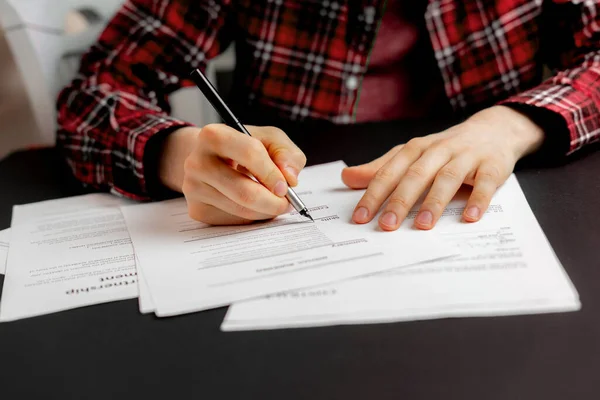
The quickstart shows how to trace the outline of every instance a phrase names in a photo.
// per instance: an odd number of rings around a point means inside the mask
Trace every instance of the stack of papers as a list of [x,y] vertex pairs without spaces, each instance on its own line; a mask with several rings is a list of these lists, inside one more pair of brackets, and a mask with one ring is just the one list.
[[334,177],[338,182],[344,163],[336,163],[307,170],[302,177],[304,183],[297,190],[316,222],[311,221],[294,212],[283,215],[271,221],[244,226],[215,227],[195,222],[189,218],[185,201],[181,199],[122,208],[139,263],[138,272],[147,286],[141,289],[141,312],[154,311],[157,316],[169,316],[228,305],[234,302],[280,291],[311,287],[384,271],[429,260],[444,258],[456,254],[456,250],[443,242],[433,233],[414,230],[409,227],[391,233],[378,230],[376,222],[361,226],[350,223],[350,216],[362,193],[343,188],[333,193],[325,190],[326,179]]
[[6,272],[0,305],[0,321],[10,321],[84,306],[137,297],[137,275],[130,238],[119,207],[129,202],[107,194],[94,194],[50,201],[14,207]]
[[346,189],[339,178],[345,164],[338,162],[304,169],[297,192],[303,198],[315,220],[314,224],[292,211],[271,221],[244,226],[215,227],[190,220],[184,199],[140,205],[106,194],[95,194],[14,207],[11,233],[0,232],[0,268],[4,253],[9,250],[0,310],[0,321],[8,321],[106,302],[139,297],[140,312],[165,317],[233,304],[221,328],[234,330],[380,322],[458,316],[495,315],[576,310],[580,307],[578,296],[535,219],[513,175],[498,192],[486,216],[476,225],[460,222],[466,196],[458,195],[432,232],[414,230],[408,220],[397,232],[382,232],[375,221],[362,226],[351,223],[352,210],[364,192]]
[[[236,304],[230,308],[222,326],[222,330],[246,330],[389,322],[449,317],[483,316],[572,311],[581,308],[578,295],[537,222],[514,175],[496,193],[484,219],[470,225],[460,220],[469,193],[465,191],[459,193],[445,211],[435,229],[442,237],[454,245],[461,255],[408,268],[400,269],[362,279],[308,290],[282,293],[254,301]],[[410,216],[414,218],[419,207],[415,207]]]

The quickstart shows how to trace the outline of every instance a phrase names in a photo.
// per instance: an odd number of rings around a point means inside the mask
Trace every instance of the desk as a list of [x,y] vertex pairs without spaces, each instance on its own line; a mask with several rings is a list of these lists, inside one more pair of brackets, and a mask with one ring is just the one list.
[[[445,399],[478,400],[503,399],[597,399],[600,394],[600,190],[600,153],[590,153],[561,168],[523,168],[517,176],[539,221],[580,294],[584,309],[576,313],[489,318],[453,319],[387,324],[254,332],[223,333],[218,330],[226,309],[220,309],[167,319],[139,315],[136,300],[106,304],[0,325],[0,396],[4,399],[38,398],[133,399]],[[82,193],[68,177],[54,149],[14,154],[0,164],[0,230],[9,226],[12,205]],[[394,123],[349,127],[327,135],[317,131],[308,131],[301,141],[312,164],[344,158],[350,165],[371,159],[413,135],[432,132],[434,128],[422,124]]]

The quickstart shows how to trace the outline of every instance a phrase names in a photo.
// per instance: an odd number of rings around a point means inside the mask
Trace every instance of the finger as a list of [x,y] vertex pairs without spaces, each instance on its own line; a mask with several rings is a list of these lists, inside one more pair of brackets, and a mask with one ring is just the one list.
[[298,176],[301,170],[305,167],[307,160],[305,155],[301,150],[281,129],[273,127],[264,127],[246,126],[253,136],[261,141],[271,158],[284,175],[290,186],[296,186],[298,182]]
[[357,223],[366,223],[372,220],[381,206],[397,186],[401,178],[406,172],[409,167],[420,157],[422,150],[415,146],[404,146],[396,155],[377,171],[375,175],[369,184],[367,190],[357,205],[353,215],[353,221]]
[[390,231],[398,228],[416,202],[424,191],[430,186],[439,170],[450,161],[452,154],[449,149],[441,146],[437,146],[427,151],[416,161],[409,167],[392,194],[379,220],[379,224],[382,229]]
[[231,215],[211,205],[199,203],[188,202],[188,213],[191,218],[197,221],[212,225],[237,225],[248,224],[254,222],[253,220],[241,218],[237,216]]
[[388,162],[400,151],[403,145],[398,145],[393,148],[382,156],[368,163],[357,166],[349,167],[345,168],[342,172],[342,180],[347,186],[353,189],[362,189],[366,188],[374,177],[378,170],[384,166]]
[[273,193],[280,197],[284,197],[287,193],[288,186],[285,178],[279,169],[271,159],[264,145],[257,139],[241,133],[225,125],[213,124],[204,127],[200,133],[200,140],[209,147],[213,154],[225,159],[230,159],[243,166],[249,170],[254,177]]
[[210,205],[232,216],[238,217],[244,220],[265,220],[274,218],[277,215],[272,215],[260,213],[236,203],[225,196],[213,187],[203,182],[199,182],[194,188],[193,192],[187,192],[186,197],[188,204],[199,203]]
[[415,220],[415,227],[427,230],[433,228],[441,216],[444,210],[457,192],[467,177],[476,166],[476,161],[469,157],[461,157],[452,160],[440,169],[428,194],[422,204]]
[[279,215],[283,213],[287,210],[289,204],[287,199],[276,196],[261,184],[254,181],[244,174],[227,166],[216,157],[205,164],[203,170],[199,172],[197,179],[208,184],[234,202],[244,207],[259,213],[267,215]]
[[497,189],[506,179],[507,175],[500,171],[497,166],[491,163],[483,163],[478,169],[475,178],[473,190],[467,202],[463,215],[465,222],[474,222],[479,221],[488,208],[492,198]]

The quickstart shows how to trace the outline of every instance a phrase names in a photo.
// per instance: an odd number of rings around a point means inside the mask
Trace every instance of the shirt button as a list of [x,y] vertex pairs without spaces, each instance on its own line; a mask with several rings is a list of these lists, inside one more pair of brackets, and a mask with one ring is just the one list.
[[347,89],[352,91],[357,89],[358,85],[358,80],[356,76],[351,76],[346,80],[345,84]]
[[367,6],[369,7],[365,7],[364,11],[365,15],[370,16],[374,16],[375,14],[375,7],[371,6]]
[[374,19],[376,11],[374,7],[370,6],[364,9],[365,19],[367,26],[374,23]]

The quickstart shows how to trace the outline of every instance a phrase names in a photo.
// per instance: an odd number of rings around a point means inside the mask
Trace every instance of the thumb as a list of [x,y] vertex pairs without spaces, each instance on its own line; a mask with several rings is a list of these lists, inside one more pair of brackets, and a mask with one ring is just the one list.
[[298,175],[305,165],[307,160],[304,154],[286,134],[282,130],[272,127],[261,127],[247,126],[253,137],[259,139],[264,145],[273,161],[281,171],[286,179],[289,185],[293,187],[297,185],[298,181]]
[[385,165],[389,161],[399,152],[403,145],[398,145],[382,156],[368,163],[357,166],[345,168],[342,172],[342,180],[347,186],[353,189],[362,189],[367,188],[369,184],[379,169]]

